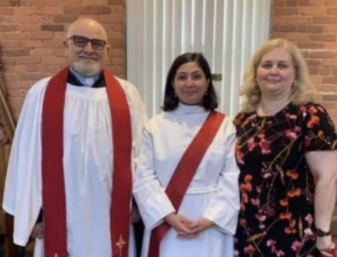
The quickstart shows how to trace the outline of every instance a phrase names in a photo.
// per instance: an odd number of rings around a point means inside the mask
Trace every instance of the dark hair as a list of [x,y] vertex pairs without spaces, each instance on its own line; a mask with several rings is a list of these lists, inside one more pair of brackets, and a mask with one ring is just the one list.
[[212,80],[212,77],[209,65],[207,61],[201,53],[185,53],[180,55],[174,60],[168,73],[165,88],[163,107],[162,107],[164,111],[171,111],[177,108],[179,101],[175,94],[174,88],[172,84],[178,69],[182,65],[190,62],[194,62],[198,64],[204,73],[206,77],[209,81],[209,84],[207,90],[207,94],[203,98],[202,106],[207,110],[215,110],[218,106],[218,102],[214,87]]

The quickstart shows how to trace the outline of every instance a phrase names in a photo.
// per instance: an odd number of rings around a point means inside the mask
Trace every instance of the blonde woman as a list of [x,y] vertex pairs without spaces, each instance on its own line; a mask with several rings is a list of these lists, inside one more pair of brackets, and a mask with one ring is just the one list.
[[237,130],[236,158],[241,171],[239,180],[241,197],[241,208],[236,236],[236,254],[241,257],[250,256],[283,256],[287,257],[308,256],[332,256],[332,251],[335,247],[330,232],[330,227],[335,203],[337,164],[337,139],[336,130],[326,110],[320,105],[315,102],[315,90],[309,79],[306,63],[299,49],[291,43],[282,39],[275,39],[270,41],[255,53],[250,66],[246,74],[242,89],[242,95],[246,98],[241,111],[237,116],[234,122]]

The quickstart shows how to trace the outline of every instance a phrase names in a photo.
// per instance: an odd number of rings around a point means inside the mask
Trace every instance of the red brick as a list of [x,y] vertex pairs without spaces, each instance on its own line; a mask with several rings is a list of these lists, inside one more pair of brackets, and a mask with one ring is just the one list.
[[332,84],[337,84],[337,77],[327,77],[323,78],[323,83]]
[[297,3],[298,1],[298,6],[310,6],[311,3],[310,0],[298,0]]
[[0,44],[2,49],[10,49],[14,48],[14,49],[18,47],[18,42],[14,42],[2,41]]
[[327,50],[333,50],[337,49],[337,42],[327,42],[324,44],[324,48]]
[[38,24],[45,23],[52,23],[53,21],[53,16],[51,15],[32,15],[29,17],[29,21],[32,23],[40,23]]
[[314,6],[316,7],[311,7],[311,6],[309,7],[300,7],[298,12],[299,12],[300,15],[325,15],[326,13],[326,8],[324,6],[320,7]]
[[274,16],[273,19],[273,24],[283,25],[286,24],[294,24],[298,25],[303,24],[310,24],[312,19],[312,17],[310,16]]
[[48,65],[48,64],[57,65],[65,65],[67,62],[67,58],[65,57],[52,57],[54,58],[47,57],[43,57],[41,62],[40,63]]
[[41,25],[34,23],[36,24],[31,24],[27,23],[25,24],[18,24],[17,26],[17,30],[21,32],[36,32],[41,30]]
[[9,85],[10,85],[9,89],[15,89],[26,88],[30,86],[31,86],[31,82],[25,81],[13,81],[15,82],[10,82]]
[[297,5],[297,1],[291,0],[286,0],[286,6],[289,7],[296,7]]
[[318,75],[319,73],[319,68],[315,67],[310,67],[309,70],[309,74],[312,75]]
[[99,15],[98,18],[99,21],[105,23],[103,22],[108,22],[113,24],[118,23],[124,24],[125,20],[123,19],[125,19],[124,15],[112,15],[114,16],[108,15]]
[[298,28],[298,32],[316,33],[322,33],[323,31],[323,26],[315,25],[299,25]]
[[30,51],[30,55],[36,57],[49,56],[53,56],[53,54],[54,50],[52,49],[43,48],[39,48],[37,49],[31,49]]
[[78,15],[97,14],[111,14],[111,8],[103,5],[94,6],[96,5],[92,5],[90,6],[84,6],[80,7],[76,6],[65,6],[64,9],[64,14],[67,15]]
[[12,5],[7,1],[0,1],[0,7],[9,7]]
[[54,17],[55,24],[56,23],[70,23],[74,22],[77,18],[77,16],[70,16],[58,15]]
[[277,25],[273,26],[273,31],[276,32],[297,32],[297,25]]
[[17,64],[17,58],[11,57],[2,57],[1,59],[1,63],[4,65],[10,65]]
[[274,7],[282,7],[286,5],[286,0],[274,0]]
[[15,57],[28,56],[29,54],[29,50],[27,49],[19,49],[15,50],[8,50],[4,51],[6,56],[11,57]]
[[313,60],[309,59],[308,61],[307,59],[307,63],[309,67],[316,67],[321,66],[321,61],[319,60]]
[[45,75],[40,73],[31,73],[27,72],[29,73],[23,73],[22,75],[22,79],[24,80],[33,81],[37,81],[45,77]]
[[325,0],[325,5],[328,6],[337,6],[337,1],[335,0]]
[[53,39],[53,33],[49,32],[32,32],[30,38],[33,40],[48,40]]
[[311,6],[325,6],[325,0],[313,0],[315,1],[311,1]]
[[276,7],[275,9],[274,7],[274,14],[275,16],[284,15],[294,15],[298,14],[298,8],[291,7],[287,8],[283,7],[279,8],[280,7]]
[[82,6],[91,5],[94,3],[96,5],[106,5],[107,1],[108,0],[94,0],[96,1],[88,0],[82,0],[81,4]]
[[108,5],[123,5],[124,6],[125,5],[125,1],[123,0],[108,0]]
[[330,42],[335,42],[336,40],[336,35],[334,34],[314,34],[310,36],[311,40],[313,41]]
[[316,51],[310,52],[309,58],[310,56],[310,58],[319,59],[334,59],[336,55],[335,52],[328,51],[322,50],[318,50],[320,51]]
[[63,12],[63,8],[59,7],[61,6],[56,7],[52,7],[48,6],[50,7],[35,7],[34,10],[34,14],[37,15],[53,15],[62,14]]
[[285,38],[291,41],[297,41],[295,42],[304,41],[309,41],[310,39],[310,34],[304,33],[288,33],[290,34],[286,34],[284,38]]
[[8,7],[8,8],[6,7],[2,7],[4,8],[0,8],[0,15],[14,15],[14,8]]
[[322,95],[322,100],[325,101],[337,101],[337,94],[331,94],[327,95]]
[[56,24],[45,24],[41,26],[41,30],[44,31],[49,31],[53,32],[60,31],[64,31],[64,25]]
[[22,57],[18,59],[18,63],[21,64],[37,64],[41,63],[41,58],[31,57]]
[[327,33],[331,32],[336,33],[337,31],[337,24],[335,25],[324,25],[323,28],[323,32],[329,32]]
[[337,67],[337,60],[335,59],[333,60],[324,60],[322,61],[322,65],[325,67]]
[[332,75],[332,68],[326,67],[322,68],[320,68],[319,73],[321,76],[328,76]]
[[31,40],[29,41],[20,41],[19,43],[19,47],[22,48],[35,48],[40,47],[42,46],[42,42],[40,41],[35,41]]
[[111,56],[116,57],[125,57],[125,50],[123,49],[112,49],[110,50]]
[[124,16],[125,11],[125,7],[123,6],[115,6],[113,7],[112,8],[112,13],[115,14],[123,14]]
[[337,17],[321,16],[314,16],[313,19],[313,24],[336,24],[337,22]]
[[30,39],[29,34],[30,33],[20,33],[17,32],[13,33],[6,33],[3,40],[6,41],[11,41],[26,40]]
[[17,26],[15,25],[0,25],[0,32],[12,32],[17,31]]
[[298,45],[299,48],[304,49],[320,49],[324,48],[324,43],[318,42],[299,42]]

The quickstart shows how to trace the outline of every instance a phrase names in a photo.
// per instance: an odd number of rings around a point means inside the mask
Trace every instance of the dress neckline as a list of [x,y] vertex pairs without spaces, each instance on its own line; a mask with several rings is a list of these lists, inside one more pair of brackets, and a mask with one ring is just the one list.
[[272,118],[276,117],[280,114],[293,103],[290,102],[287,104],[282,108],[274,114],[272,115],[259,115],[256,110],[254,113],[255,114],[257,118],[261,119],[268,118]]

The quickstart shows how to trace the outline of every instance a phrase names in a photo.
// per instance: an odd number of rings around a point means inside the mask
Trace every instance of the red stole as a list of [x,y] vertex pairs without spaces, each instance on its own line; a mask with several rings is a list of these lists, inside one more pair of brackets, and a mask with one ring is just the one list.
[[[66,199],[65,192],[63,161],[63,144],[64,110],[67,80],[69,69],[65,68],[56,75],[52,77],[46,89],[43,106],[42,117],[42,188],[44,219],[44,227],[45,257],[67,257]],[[113,75],[106,69],[103,70],[104,76],[111,112],[113,151],[114,155],[113,162],[112,195],[110,215],[110,226],[112,251],[114,257],[128,257],[129,230],[130,222],[130,206],[132,186],[132,171],[131,167],[132,141],[131,121],[129,107],[124,91],[119,83]]]
[[[187,190],[203,157],[213,140],[223,121],[225,116],[219,112],[213,111],[209,115],[201,128],[186,150],[184,154],[179,162],[175,171],[171,178],[169,183],[166,189],[166,193],[176,210],[179,210],[180,205]],[[167,222],[165,222],[153,229],[151,235],[149,253],[148,257],[159,257],[159,251],[160,243],[162,239],[171,227]]]

